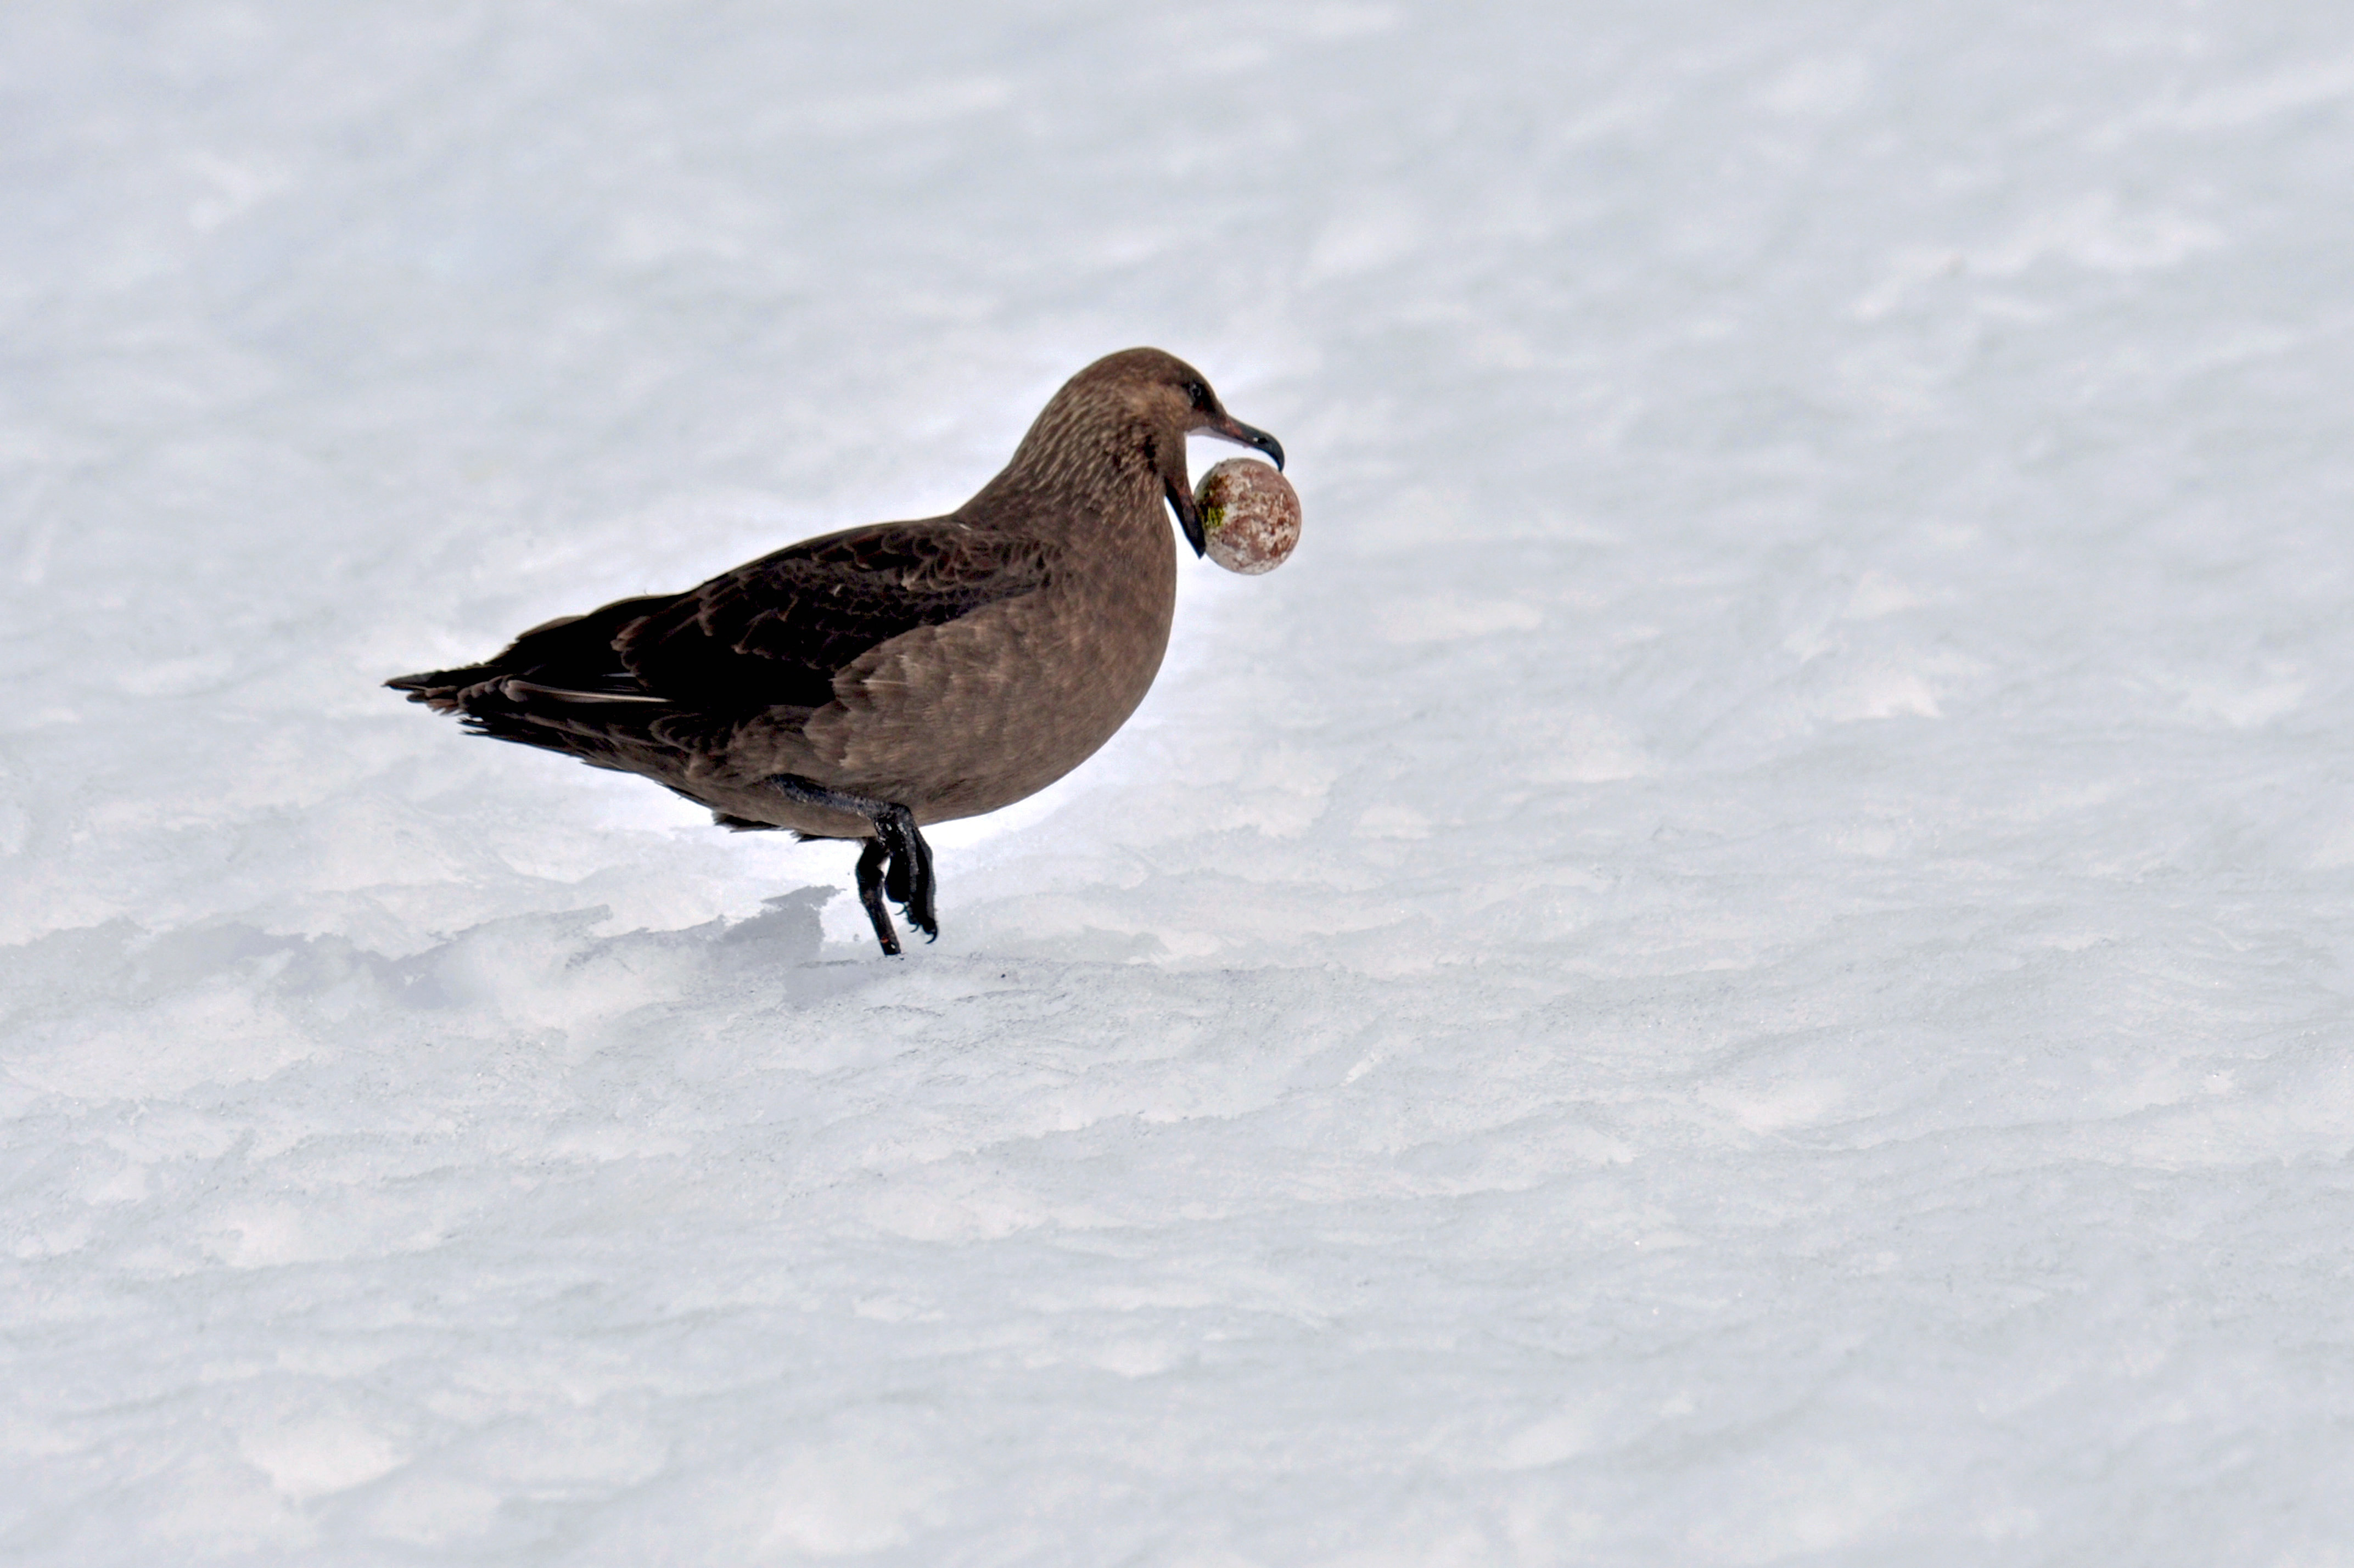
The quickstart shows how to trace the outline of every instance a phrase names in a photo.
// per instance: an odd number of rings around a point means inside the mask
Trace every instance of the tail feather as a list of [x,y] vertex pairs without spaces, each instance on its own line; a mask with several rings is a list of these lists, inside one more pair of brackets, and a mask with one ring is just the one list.
[[437,712],[454,715],[474,734],[571,756],[592,765],[643,774],[676,788],[695,756],[720,747],[748,713],[689,706],[648,690],[614,646],[621,632],[648,613],[673,602],[665,597],[620,601],[584,616],[565,618],[528,630],[493,660],[474,665],[396,676],[383,683]]
[[497,673],[493,666],[475,666],[444,671],[419,673],[392,678],[382,683],[388,688],[404,693],[410,702],[423,704],[437,712],[451,713],[461,709],[461,694],[496,677]]
[[523,633],[492,661],[474,665],[394,677],[385,684],[437,711],[477,717],[502,711],[527,714],[537,708],[614,703],[668,710],[667,702],[647,691],[614,647],[620,633],[644,615],[670,605],[675,596],[656,596],[619,601],[585,615],[558,618]]

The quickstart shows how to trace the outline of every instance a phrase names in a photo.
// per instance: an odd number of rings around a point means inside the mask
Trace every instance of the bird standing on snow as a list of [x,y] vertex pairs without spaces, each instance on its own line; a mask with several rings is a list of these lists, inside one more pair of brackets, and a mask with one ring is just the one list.
[[1159,669],[1172,626],[1178,562],[1161,505],[1171,506],[1198,556],[1205,542],[1187,470],[1186,436],[1197,430],[1257,448],[1282,466],[1280,443],[1228,416],[1199,372],[1161,351],[1141,347],[1106,356],[1077,374],[1051,398],[1002,472],[947,517],[865,526],[792,545],[680,594],[628,599],[533,629],[482,665],[402,676],[385,683],[487,736],[565,753],[599,767],[642,774],[710,809],[730,829],[793,829],[801,838],[866,840],[855,869],[859,895],[885,955],[900,951],[885,894],[928,937],[937,937],[934,873],[921,825],[992,811],[1043,789],[1094,753],[1140,705]]

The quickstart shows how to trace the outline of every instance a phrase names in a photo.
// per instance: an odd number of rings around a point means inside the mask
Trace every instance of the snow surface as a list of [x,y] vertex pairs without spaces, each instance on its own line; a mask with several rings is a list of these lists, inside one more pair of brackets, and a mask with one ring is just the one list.
[[[2317,3],[1354,5],[18,4],[0,9],[0,1556],[11,1563],[1267,1564],[2354,1563],[2354,812],[2347,799],[2354,659],[2354,11]],[[1073,779],[994,820],[941,831],[943,938],[890,963],[872,953],[840,849],[726,835],[651,786],[465,736],[375,685],[617,596],[676,587],[811,531],[949,508],[993,470],[1054,385],[1098,353],[1144,341],[1181,352],[1294,453],[1308,536],[1271,577],[1189,568],[1171,663],[1137,720]]]

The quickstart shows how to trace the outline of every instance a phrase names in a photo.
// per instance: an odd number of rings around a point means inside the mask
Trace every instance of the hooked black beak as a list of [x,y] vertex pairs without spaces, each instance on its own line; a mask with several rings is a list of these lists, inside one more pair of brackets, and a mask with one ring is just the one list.
[[[1206,552],[1206,533],[1185,473],[1182,443],[1165,461],[1174,461],[1174,471],[1163,467],[1164,491],[1167,500],[1198,558]],[[1274,436],[1236,420],[1221,411],[1196,430],[1258,450],[1268,456],[1279,471],[1284,467],[1284,453],[1281,444]]]
[[1203,428],[1203,432],[1258,450],[1268,456],[1279,471],[1284,468],[1285,457],[1281,443],[1272,435],[1235,419],[1222,411],[1217,418]]

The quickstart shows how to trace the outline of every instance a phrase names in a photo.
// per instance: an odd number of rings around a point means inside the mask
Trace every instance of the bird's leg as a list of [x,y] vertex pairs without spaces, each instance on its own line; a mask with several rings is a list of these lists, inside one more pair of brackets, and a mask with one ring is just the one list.
[[880,839],[868,839],[862,850],[856,867],[856,877],[859,898],[869,917],[885,956],[897,956],[902,949],[884,901],[884,865],[888,854]]
[[889,853],[888,889],[911,922],[927,934],[928,940],[937,940],[938,926],[935,909],[936,885],[930,851],[907,807],[893,805],[890,815],[874,818],[877,836]]
[[[885,893],[900,905],[908,918],[933,941],[938,935],[931,853],[907,806],[831,789],[801,776],[782,774],[768,781],[794,801],[867,819],[875,836],[862,854],[857,870],[861,903],[867,910],[886,957],[901,950],[881,900]],[[882,873],[887,856],[887,875]]]

